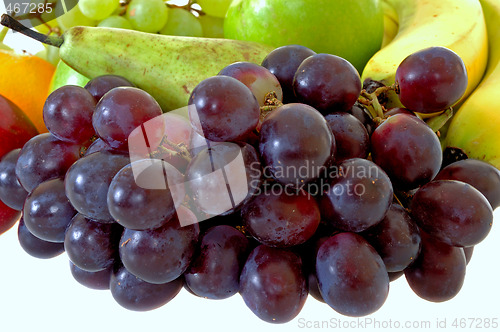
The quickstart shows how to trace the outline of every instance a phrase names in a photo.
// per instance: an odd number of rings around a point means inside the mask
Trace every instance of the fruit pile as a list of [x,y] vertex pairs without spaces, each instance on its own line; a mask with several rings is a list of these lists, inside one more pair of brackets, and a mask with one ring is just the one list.
[[[393,87],[370,81],[363,87],[358,72],[348,61],[335,55],[317,53],[303,46],[291,45],[272,50],[260,65],[240,61],[220,69],[219,74],[201,81],[190,94],[187,108],[165,114],[152,96],[121,76],[107,75],[94,78],[84,88],[68,85],[55,90],[46,100],[42,114],[49,132],[32,137],[21,149],[12,150],[0,160],[0,200],[23,214],[17,230],[20,244],[31,255],[45,259],[67,252],[74,278],[86,287],[109,290],[119,305],[134,311],[154,310],[172,300],[182,287],[199,297],[222,300],[239,292],[250,310],[262,320],[273,323],[286,323],[298,315],[309,293],[343,315],[360,317],[377,311],[387,299],[390,281],[404,274],[414,292],[428,301],[439,302],[451,299],[460,291],[472,250],[491,232],[494,208],[500,205],[500,172],[488,163],[460,155],[451,161],[443,156],[437,132],[448,115],[425,122],[421,114],[447,110],[461,98],[467,87],[467,72],[461,58],[445,47],[432,47],[412,54],[399,65]],[[384,109],[383,101],[385,93],[395,91],[406,108]]]

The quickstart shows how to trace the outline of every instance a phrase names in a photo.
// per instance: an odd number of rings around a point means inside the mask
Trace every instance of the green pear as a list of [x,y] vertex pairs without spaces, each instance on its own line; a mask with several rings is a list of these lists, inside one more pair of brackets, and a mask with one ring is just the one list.
[[62,61],[59,61],[51,81],[49,88],[49,93],[50,93],[59,88],[66,85],[75,85],[84,87],[90,79],[82,75],[70,67]]

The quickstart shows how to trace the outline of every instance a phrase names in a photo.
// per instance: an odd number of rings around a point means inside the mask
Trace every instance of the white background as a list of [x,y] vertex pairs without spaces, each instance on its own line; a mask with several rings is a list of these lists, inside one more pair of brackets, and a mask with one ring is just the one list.
[[[477,328],[493,331],[484,324],[484,319],[500,321],[499,299],[500,295],[500,228],[495,224],[488,238],[476,247],[472,260],[468,267],[465,283],[459,295],[446,303],[432,303],[421,299],[412,292],[403,277],[392,283],[388,299],[382,308],[374,314],[360,320],[341,316],[326,305],[309,296],[301,313],[288,324],[274,325],[260,321],[245,305],[240,296],[236,295],[229,299],[219,301],[200,299],[182,290],[180,294],[164,307],[150,312],[138,313],[126,310],[115,303],[109,291],[97,291],[86,288],[75,281],[70,272],[67,254],[63,254],[51,260],[41,260],[33,258],[24,252],[17,241],[17,226],[0,236],[0,331],[75,331],[177,331],[292,331],[319,330],[310,326],[323,323],[323,330],[341,330],[335,324],[350,324],[343,328],[350,331],[388,330],[400,323],[402,330],[407,322],[416,327],[405,330],[425,330],[425,324],[430,323],[428,330],[471,330]],[[41,50],[41,46],[18,34],[9,34],[5,42],[20,51],[24,49],[34,53]],[[454,327],[453,322],[464,318],[467,328]],[[367,319],[380,324],[380,330],[374,323],[363,326]],[[500,208],[495,211],[495,220],[500,220]],[[0,12],[4,13],[4,5],[0,2]]]

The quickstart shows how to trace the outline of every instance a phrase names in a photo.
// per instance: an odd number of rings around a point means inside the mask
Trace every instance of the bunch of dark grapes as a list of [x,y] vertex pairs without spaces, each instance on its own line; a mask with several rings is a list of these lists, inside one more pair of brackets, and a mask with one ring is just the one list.
[[[33,137],[23,148],[10,152],[0,161],[0,199],[8,206],[23,212],[18,231],[20,244],[32,257],[51,258],[65,251],[69,257],[71,273],[78,282],[93,289],[108,289],[121,306],[135,311],[153,310],[172,300],[182,287],[200,298],[223,299],[239,293],[248,307],[262,320],[273,323],[288,322],[298,315],[309,293],[341,314],[356,317],[372,314],[384,304],[389,292],[389,283],[404,274],[410,287],[422,298],[434,302],[448,301],[460,291],[473,248],[487,236],[492,226],[493,210],[500,205],[500,171],[483,161],[466,159],[445,164],[437,129],[420,118],[422,113],[444,112],[458,101],[464,92],[468,77],[460,57],[445,48],[429,48],[413,54],[401,63],[394,87],[371,83],[363,89],[358,72],[349,62],[335,55],[318,54],[302,46],[292,45],[273,50],[260,65],[240,61],[222,69],[219,74],[203,81],[192,91],[187,108],[163,114],[157,102],[147,93],[118,76],[102,76],[91,80],[86,87],[66,86],[51,93],[44,107],[44,119],[49,132]],[[395,90],[405,107],[386,109],[379,101],[388,90]]]

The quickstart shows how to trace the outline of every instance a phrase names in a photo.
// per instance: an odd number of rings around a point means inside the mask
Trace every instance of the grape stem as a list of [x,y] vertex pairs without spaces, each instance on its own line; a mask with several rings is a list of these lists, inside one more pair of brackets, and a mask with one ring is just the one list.
[[37,32],[26,27],[19,22],[8,14],[3,14],[0,21],[1,25],[2,25],[22,34],[33,39],[48,45],[59,47],[63,44],[64,40],[62,36],[48,36]]
[[155,158],[160,155],[162,155],[166,153],[170,155],[179,155],[189,163],[191,160],[190,154],[185,144],[183,143],[176,144],[171,141],[165,135],[157,149],[151,153],[151,158]]
[[270,92],[265,95],[265,99],[264,106],[260,107],[260,122],[263,122],[267,115],[279,107],[283,106],[283,103],[277,97],[277,95],[275,91],[271,91],[273,92]]
[[453,115],[453,110],[451,106],[450,108],[444,111],[444,112],[429,119],[426,122],[433,131],[437,133],[447,122]]
[[357,101],[366,106],[369,111],[374,119],[381,121],[385,118],[384,114],[386,110],[380,103],[378,99],[381,94],[393,90],[395,91],[397,88],[396,84],[389,86],[384,86],[377,88],[374,92],[368,93],[365,88],[362,90]]

